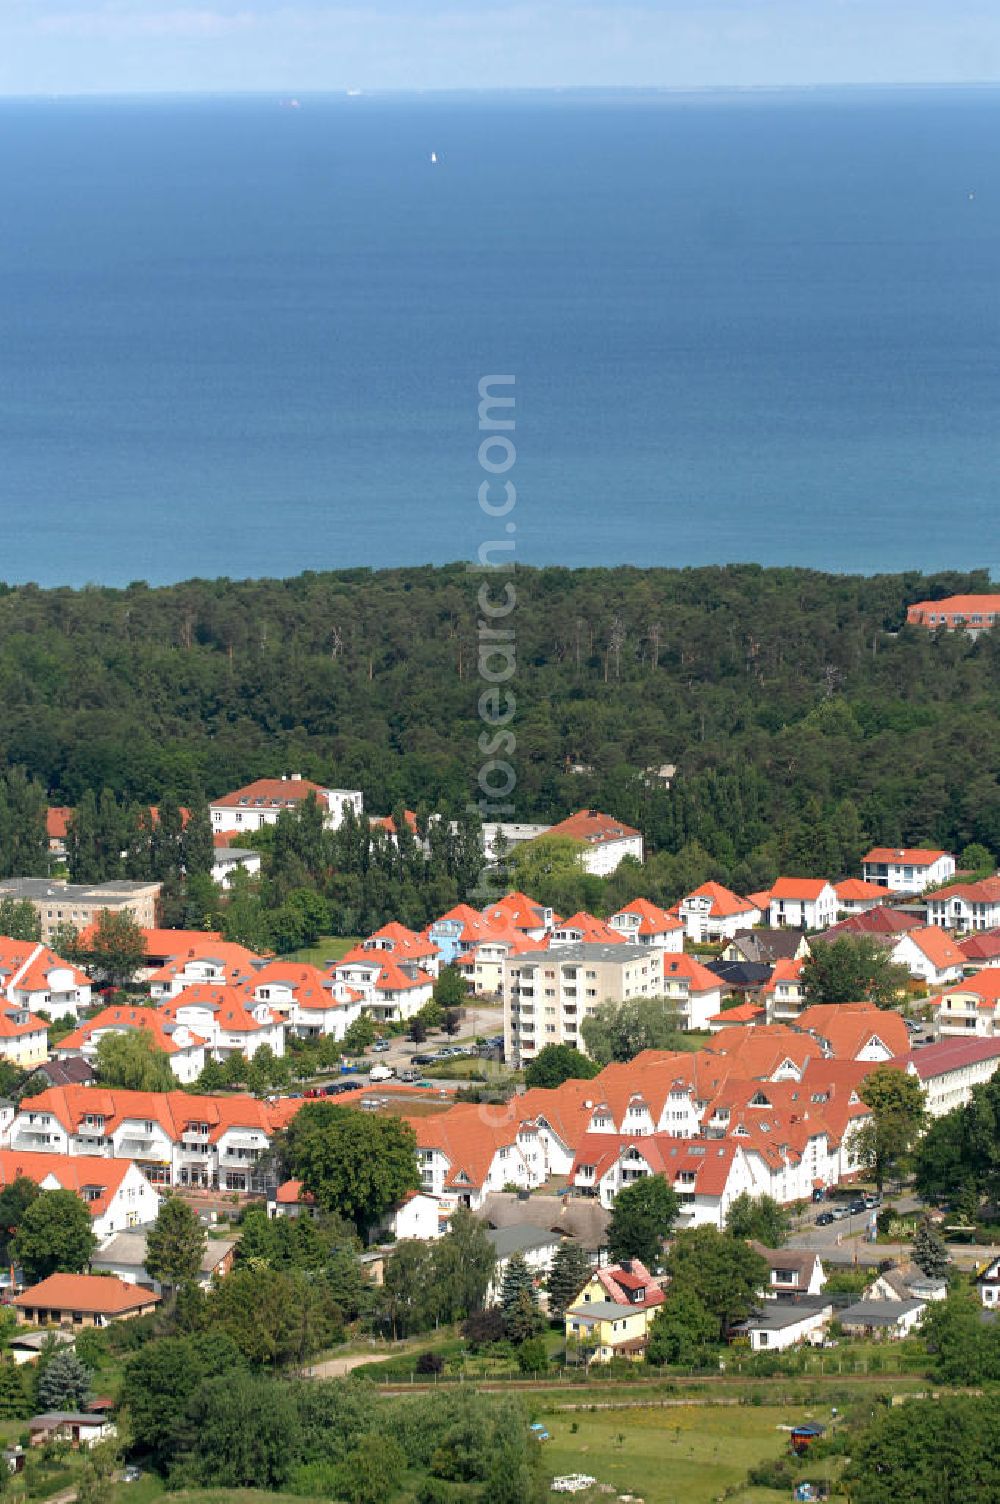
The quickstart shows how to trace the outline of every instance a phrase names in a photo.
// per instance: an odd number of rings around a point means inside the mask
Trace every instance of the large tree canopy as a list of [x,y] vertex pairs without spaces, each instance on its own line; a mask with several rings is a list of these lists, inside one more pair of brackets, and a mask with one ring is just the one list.
[[389,1207],[420,1185],[413,1128],[400,1119],[339,1108],[328,1102],[309,1102],[294,1118],[288,1130],[288,1156],[291,1170],[324,1210],[335,1212],[353,1222],[364,1236]]
[[890,951],[880,937],[865,935],[839,937],[832,941],[813,944],[811,954],[803,963],[801,976],[807,1001],[811,1004],[838,1004],[867,1001],[883,1008],[892,1007],[904,993],[908,980],[908,968],[892,961]]

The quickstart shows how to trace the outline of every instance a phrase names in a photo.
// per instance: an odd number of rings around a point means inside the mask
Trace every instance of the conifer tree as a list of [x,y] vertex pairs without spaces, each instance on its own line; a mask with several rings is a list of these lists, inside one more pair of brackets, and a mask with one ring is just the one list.
[[928,1218],[924,1217],[919,1223],[913,1240],[912,1253],[913,1261],[926,1277],[933,1278],[940,1278],[945,1276],[951,1261],[944,1239]]
[[585,1250],[572,1239],[567,1239],[557,1248],[548,1278],[549,1309],[552,1316],[559,1318],[575,1300],[589,1280],[592,1272],[591,1262]]
[[535,1300],[533,1278],[523,1254],[516,1252],[508,1258],[502,1277],[500,1295],[500,1303],[505,1312],[512,1310],[517,1303],[522,1292],[527,1290],[533,1302]]

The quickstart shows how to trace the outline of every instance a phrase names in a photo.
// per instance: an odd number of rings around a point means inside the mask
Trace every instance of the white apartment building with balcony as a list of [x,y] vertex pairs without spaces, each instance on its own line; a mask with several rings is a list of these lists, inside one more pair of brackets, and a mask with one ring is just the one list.
[[664,951],[655,947],[624,942],[607,944],[567,944],[554,949],[529,951],[507,957],[504,963],[504,1032],[506,1057],[530,1060],[546,1045],[565,1043],[586,1053],[581,1021],[603,1003],[662,995],[664,984]]

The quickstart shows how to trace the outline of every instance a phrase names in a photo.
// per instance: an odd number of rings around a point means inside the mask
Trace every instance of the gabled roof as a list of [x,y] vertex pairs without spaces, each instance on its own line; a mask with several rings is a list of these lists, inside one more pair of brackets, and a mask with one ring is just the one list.
[[[640,921],[636,932],[642,935],[652,935],[671,932],[683,928],[683,923],[668,911],[644,898],[637,898],[612,915],[609,923],[614,927],[614,921],[623,915],[637,916]],[[630,930],[636,929],[630,925]]]
[[215,798],[210,801],[212,807],[239,809],[268,808],[293,806],[303,802],[311,795],[324,805],[326,792],[321,786],[304,779],[262,778],[227,794]]
[[172,1141],[176,1142],[189,1123],[206,1123],[209,1129],[209,1139],[214,1142],[229,1129],[249,1128],[258,1129],[269,1136],[288,1123],[302,1106],[302,1099],[286,1098],[270,1103],[248,1096],[203,1096],[180,1091],[148,1092],[88,1086],[51,1087],[22,1103],[21,1113],[50,1113],[68,1134],[76,1134],[89,1116],[104,1119],[104,1133],[109,1136],[126,1123],[151,1121],[157,1124]]
[[604,921],[582,910],[553,926],[555,932],[578,932],[580,941],[594,943],[626,943],[625,937],[621,932]]
[[764,994],[776,994],[778,985],[788,983],[792,984],[801,982],[804,961],[799,959],[785,957],[778,960],[774,965],[770,975],[763,989]]
[[[159,1303],[160,1297],[149,1290],[123,1281],[112,1275],[53,1274],[15,1297],[14,1304],[21,1308],[47,1308],[51,1310],[74,1311],[110,1316],[119,1315],[137,1308]],[[93,1417],[95,1424],[99,1423],[98,1417]]]
[[964,940],[958,942],[958,947],[967,962],[1000,962],[1000,929],[975,932]]
[[69,971],[73,987],[84,988],[91,986],[89,977],[71,963],[57,955],[53,950],[42,942],[16,940],[0,935],[0,993],[13,985],[16,991],[31,993],[49,991],[51,972],[58,970]]
[[970,903],[1000,904],[1000,877],[995,876],[968,883],[955,883],[947,887],[938,889],[928,896],[928,901],[935,903],[946,902],[950,899],[960,898]]
[[40,1151],[0,1149],[0,1188],[7,1188],[21,1175],[39,1185],[48,1180],[55,1180],[60,1188],[82,1195],[85,1190],[92,1194],[85,1203],[94,1218],[106,1212],[114,1196],[132,1167],[132,1161],[128,1159],[56,1154]]
[[717,882],[707,881],[682,900],[682,906],[688,903],[691,898],[706,898],[710,900],[709,913],[716,918],[721,918],[761,911],[756,904],[732,892]]
[[853,915],[824,931],[821,936],[813,937],[823,941],[831,941],[847,936],[862,934],[880,936],[889,936],[920,927],[923,922],[922,918],[885,905],[880,905],[866,911]]
[[894,1058],[909,1054],[910,1046],[909,1036],[903,1018],[892,1009],[879,1009],[872,1004],[862,1002],[857,1004],[822,1004],[809,1006],[794,1020],[793,1029],[811,1033],[828,1045],[834,1057],[840,1059],[854,1059],[876,1037]]
[[545,907],[521,892],[514,891],[507,894],[495,904],[489,905],[482,911],[483,918],[491,925],[510,926],[520,930],[533,930],[545,927]]
[[719,992],[721,984],[719,978],[692,955],[685,953],[664,952],[662,974],[665,981],[679,979],[687,981],[689,993]]
[[177,1025],[173,1011],[168,1009],[122,1005],[113,1005],[105,1008],[62,1039],[53,1047],[59,1052],[78,1052],[88,1045],[95,1034],[107,1032],[126,1033],[135,1031],[148,1035],[154,1046],[168,1054],[176,1054],[182,1049],[202,1046],[205,1041],[191,1031],[183,1046],[179,1045],[175,1037]]
[[908,931],[904,938],[914,944],[937,970],[963,966],[966,958],[957,944],[944,930],[934,926],[922,926]]
[[988,1060],[997,1060],[1000,1066],[1000,1038],[969,1038],[951,1037],[909,1052],[901,1061],[923,1081]]
[[949,853],[939,849],[874,847],[862,859],[863,865],[873,864],[884,865],[905,865],[923,868],[931,866]]
[[820,879],[796,877],[779,877],[770,892],[771,900],[785,900],[815,902],[830,885],[826,879]]
[[849,878],[833,884],[839,901],[848,902],[865,901],[869,900],[879,903],[885,902],[889,896],[888,890],[883,886],[860,879],[854,878]]

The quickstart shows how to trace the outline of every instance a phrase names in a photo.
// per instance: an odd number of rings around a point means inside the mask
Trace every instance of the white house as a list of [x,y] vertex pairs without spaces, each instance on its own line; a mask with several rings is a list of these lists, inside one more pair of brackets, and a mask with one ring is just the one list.
[[877,1340],[900,1340],[912,1334],[919,1325],[926,1310],[926,1301],[917,1299],[899,1301],[885,1300],[859,1301],[839,1311],[838,1318],[846,1335]]
[[848,916],[866,912],[887,902],[888,896],[885,886],[855,878],[849,878],[838,882],[834,885],[837,896],[838,910],[841,915]]
[[256,1165],[276,1135],[300,1109],[301,1101],[286,1098],[270,1104],[248,1096],[210,1097],[184,1092],[148,1092],[71,1086],[50,1088],[22,1102],[10,1129],[9,1144],[13,1152],[35,1151],[47,1155],[98,1156],[113,1160],[131,1160],[152,1185],[180,1185],[232,1191],[258,1190]]
[[680,953],[683,949],[685,929],[684,923],[665,910],[645,899],[637,898],[609,918],[607,927],[620,933],[629,942],[650,945],[667,952]]
[[862,874],[865,881],[897,893],[918,893],[930,886],[945,882],[954,875],[956,868],[955,859],[949,852],[934,849],[877,847],[869,851],[862,861]]
[[363,810],[362,791],[324,788],[303,778],[297,773],[276,778],[263,778],[214,800],[209,807],[214,831],[255,831],[277,823],[279,813],[285,809],[298,810],[312,795],[323,812],[324,825],[331,830],[341,825],[349,808],[359,818]]
[[905,931],[896,936],[892,951],[892,961],[906,966],[911,976],[933,987],[941,987],[959,981],[964,973],[966,958],[953,939],[940,927],[927,925]]
[[975,882],[954,884],[927,896],[927,923],[944,929],[961,933],[989,930],[1000,926],[1000,878],[994,877]]
[[775,928],[786,927],[807,930],[822,930],[830,927],[836,922],[838,901],[834,886],[825,880],[793,877],[778,879],[770,891],[769,924]]
[[951,1037],[912,1051],[905,1059],[907,1072],[919,1079],[925,1093],[925,1108],[929,1117],[938,1118],[970,1102],[973,1088],[989,1081],[1000,1067],[1000,1038],[957,1038]]
[[1000,1310],[1000,1256],[991,1259],[976,1275],[976,1282],[979,1292],[982,1305],[988,1309]]
[[585,871],[598,876],[606,876],[615,871],[625,857],[632,857],[641,864],[644,858],[643,838],[639,831],[596,810],[582,810],[551,827],[548,832],[549,837],[564,837],[582,843],[582,863]]
[[694,944],[708,941],[731,940],[740,932],[751,929],[763,922],[763,913],[753,902],[732,892],[716,882],[708,881],[681,900],[677,910],[687,937]]
[[499,1303],[505,1273],[511,1257],[519,1253],[524,1259],[536,1282],[543,1280],[550,1270],[558,1247],[562,1240],[559,1233],[526,1223],[509,1225],[498,1229],[489,1229],[486,1235],[495,1253],[496,1262],[486,1298],[487,1305]]
[[152,1047],[166,1054],[172,1072],[180,1083],[189,1084],[196,1080],[204,1066],[206,1057],[206,1039],[193,1031],[187,1023],[177,1019],[169,1003],[158,1009],[125,1005],[109,1006],[57,1042],[53,1051],[56,1059],[82,1058],[92,1065],[96,1062],[100,1040],[108,1034],[140,1034],[148,1039]]
[[261,868],[261,854],[254,850],[227,844],[221,844],[217,843],[214,851],[212,875],[214,882],[225,891],[231,887],[231,879],[237,869],[241,869],[249,876],[259,875]]
[[734,1328],[733,1337],[747,1339],[752,1351],[781,1351],[805,1342],[820,1343],[833,1317],[833,1302],[825,1302],[820,1298],[799,1303],[776,1301],[768,1301]]
[[54,1020],[70,1017],[76,1019],[92,1005],[92,982],[83,972],[55,954],[49,947],[40,942],[14,940],[7,937],[0,937],[0,999],[18,1010],[44,1014]]
[[60,1189],[73,1191],[87,1206],[93,1220],[93,1230],[99,1242],[125,1230],[156,1219],[161,1202],[160,1194],[130,1161],[109,1159],[102,1156],[61,1154],[4,1149],[0,1153],[0,1187],[6,1187],[22,1176],[35,1182],[41,1190]]

